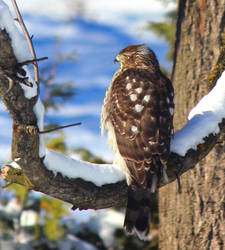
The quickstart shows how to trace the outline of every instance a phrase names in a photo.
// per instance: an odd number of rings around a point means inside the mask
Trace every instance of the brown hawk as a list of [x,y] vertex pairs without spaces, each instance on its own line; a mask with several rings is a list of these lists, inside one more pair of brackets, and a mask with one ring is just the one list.
[[120,67],[114,74],[111,82],[106,92],[101,111],[101,130],[106,130],[108,134],[108,141],[114,152],[114,163],[118,165],[125,173],[128,186],[128,197],[124,227],[126,231],[131,233],[136,232],[139,237],[143,239],[148,235],[149,231],[150,192],[154,192],[158,184],[160,177],[168,178],[165,171],[170,149],[170,141],[172,130],[172,123],[174,103],[173,102],[173,88],[170,81],[160,70],[158,61],[153,51],[142,44],[140,45],[130,45],[121,50],[114,59],[120,63]]

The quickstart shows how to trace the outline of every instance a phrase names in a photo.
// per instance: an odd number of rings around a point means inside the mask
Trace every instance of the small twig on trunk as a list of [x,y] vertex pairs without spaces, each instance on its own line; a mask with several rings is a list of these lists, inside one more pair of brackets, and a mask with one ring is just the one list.
[[[12,4],[16,14],[17,18],[18,21],[20,25],[26,39],[31,55],[33,59],[36,59],[36,56],[34,48],[30,37],[27,29],[24,23],[21,15],[17,5],[16,0],[11,0]],[[37,61],[35,61],[33,62],[34,80],[37,84],[39,80],[38,69]]]
[[40,134],[42,134],[49,133],[57,130],[70,127],[75,126],[81,125],[81,122],[77,122],[79,123],[75,123],[62,126],[56,127],[48,130],[42,131],[37,132]]
[[39,61],[47,60],[49,58],[47,57],[40,57],[42,58],[37,58],[29,60],[24,61],[17,64],[19,66],[27,65],[28,64],[32,63],[33,64]]

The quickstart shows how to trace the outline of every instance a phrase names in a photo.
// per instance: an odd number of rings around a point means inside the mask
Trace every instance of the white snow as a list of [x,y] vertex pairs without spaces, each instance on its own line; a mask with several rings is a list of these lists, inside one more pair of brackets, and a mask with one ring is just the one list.
[[184,156],[189,149],[197,149],[197,145],[204,142],[203,138],[210,134],[216,134],[219,132],[219,128],[218,124],[222,121],[222,118],[225,118],[225,70],[221,76],[218,80],[216,85],[207,95],[203,97],[197,105],[190,111],[187,122],[184,127],[179,130],[175,132],[174,137],[171,142],[171,151],[180,155]]
[[124,214],[120,212],[110,209],[102,209],[104,210],[94,211],[90,218],[88,222],[85,223],[85,226],[92,231],[96,233],[100,236],[104,243],[106,247],[112,247],[114,242],[115,238],[114,234],[116,229],[121,228],[122,228],[124,219]]
[[[43,131],[44,125],[44,107],[40,99],[39,97],[36,103],[33,108],[34,113],[36,114],[37,120],[37,125],[39,129],[39,131]],[[45,150],[44,135],[40,134],[39,137],[39,156],[42,157],[45,155]]]
[[47,149],[46,151],[46,155],[44,159],[44,163],[47,168],[55,173],[59,172],[64,176],[71,178],[79,178],[93,183],[97,186],[101,186],[105,184],[114,183],[121,181],[125,179],[124,173],[120,171],[118,167],[114,165],[110,164],[96,164],[78,160],[73,159],[62,155],[54,151]]
[[27,45],[25,39],[19,32],[15,24],[12,16],[10,13],[8,6],[1,0],[0,1],[0,28],[2,29],[6,29],[12,41],[12,46],[17,59],[20,62],[31,59],[31,56],[27,47]]
[[19,243],[22,247],[22,249],[26,250],[30,250],[29,246],[29,242],[33,239],[33,235],[31,234],[30,234],[24,230],[21,230],[18,234],[17,236],[16,234],[14,241]]
[[57,241],[57,243],[58,249],[69,250],[75,249],[78,250],[98,250],[97,248],[89,243],[82,240],[71,234],[67,234],[64,239]]
[[20,85],[24,92],[24,96],[28,99],[32,99],[30,98],[37,96],[37,85],[33,79],[33,77],[31,76],[27,66],[24,66],[23,68],[26,72],[26,77],[28,77],[28,81],[34,86],[31,87],[27,86],[21,83]]
[[5,206],[1,204],[0,205],[0,211],[4,212],[6,215],[12,218],[14,218],[18,216],[21,212],[22,208],[22,205],[20,201],[15,197],[14,197],[10,199],[6,206]]
[[7,239],[9,240],[5,239],[2,239],[0,242],[0,249],[14,250],[15,248],[15,244],[12,239]]
[[21,169],[21,168],[17,162],[15,161],[12,162],[6,165],[8,165],[12,167],[12,168]]
[[38,217],[38,213],[36,211],[32,210],[23,210],[20,217],[20,226],[25,227],[31,227],[35,225],[36,224],[37,224]]

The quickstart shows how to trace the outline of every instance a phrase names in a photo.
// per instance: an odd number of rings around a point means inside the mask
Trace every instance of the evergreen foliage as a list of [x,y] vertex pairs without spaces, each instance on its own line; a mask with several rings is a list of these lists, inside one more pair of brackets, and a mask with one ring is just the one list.
[[[169,49],[167,53],[166,58],[171,61],[172,61],[173,57],[174,47],[175,33],[176,29],[176,25],[177,11],[175,10],[171,10],[173,11],[168,12],[165,17],[165,21],[161,22],[149,22],[149,25],[148,23],[147,28],[154,32],[154,33],[160,37],[161,37],[168,43]],[[165,0],[163,1],[165,4],[171,2],[176,2],[173,0]]]
[[62,226],[59,225],[59,219],[63,217],[63,216],[67,214],[67,210],[65,206],[62,201],[48,197],[44,196],[40,197],[40,207],[44,213],[43,218],[44,216],[43,226],[42,224],[43,233],[49,240],[54,241],[58,240],[59,239],[64,235],[64,231]]

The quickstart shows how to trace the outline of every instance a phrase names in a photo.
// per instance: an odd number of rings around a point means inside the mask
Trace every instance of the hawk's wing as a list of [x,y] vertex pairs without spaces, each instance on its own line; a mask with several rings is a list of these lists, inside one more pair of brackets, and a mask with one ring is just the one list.
[[[111,87],[110,106],[110,120],[114,128],[118,149],[121,155],[125,160],[133,181],[137,182],[140,185],[146,185],[146,170],[148,170],[155,160],[162,162],[160,164],[166,164],[169,153],[169,146],[172,127],[173,97],[173,89],[171,83],[166,77],[161,74],[155,74],[143,69],[127,69],[116,78],[114,80]],[[152,171],[157,171],[157,169],[155,170],[151,168]]]

